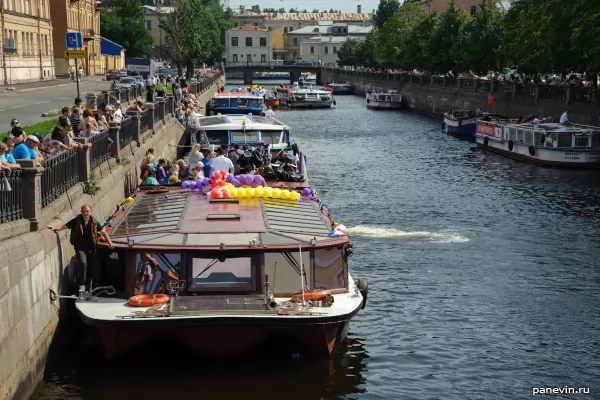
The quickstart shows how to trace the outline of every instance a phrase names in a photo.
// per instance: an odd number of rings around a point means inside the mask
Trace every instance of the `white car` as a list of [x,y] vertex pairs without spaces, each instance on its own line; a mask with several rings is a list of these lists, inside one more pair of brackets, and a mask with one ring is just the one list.
[[136,83],[136,79],[133,77],[121,77],[117,85],[118,88],[129,88],[135,85]]

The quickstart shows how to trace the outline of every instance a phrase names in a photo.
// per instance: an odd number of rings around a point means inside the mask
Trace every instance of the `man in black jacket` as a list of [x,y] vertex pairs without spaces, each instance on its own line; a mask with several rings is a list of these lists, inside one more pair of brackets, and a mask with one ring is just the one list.
[[92,216],[92,207],[86,204],[81,207],[81,214],[71,220],[64,225],[60,226],[48,226],[48,230],[59,231],[66,229],[71,229],[70,242],[74,247],[77,260],[77,275],[78,285],[85,285],[86,290],[91,290],[91,282],[93,277],[94,286],[100,286],[100,269],[96,259],[96,252],[98,241],[98,235],[101,234],[112,250],[114,246],[108,234],[104,231],[104,227]]

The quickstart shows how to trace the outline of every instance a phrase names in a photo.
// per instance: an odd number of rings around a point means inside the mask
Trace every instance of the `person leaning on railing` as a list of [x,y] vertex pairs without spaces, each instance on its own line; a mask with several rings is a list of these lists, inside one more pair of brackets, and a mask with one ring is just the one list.
[[108,244],[109,248],[114,248],[114,244],[102,225],[92,216],[92,207],[86,204],[81,207],[81,213],[64,225],[58,226],[48,226],[48,229],[55,231],[61,231],[67,229],[71,229],[70,242],[74,247],[77,261],[77,281],[80,286],[84,284],[87,291],[91,290],[92,279],[94,286],[100,286],[101,272],[100,267],[97,262],[96,252],[98,243],[98,235],[101,235]]

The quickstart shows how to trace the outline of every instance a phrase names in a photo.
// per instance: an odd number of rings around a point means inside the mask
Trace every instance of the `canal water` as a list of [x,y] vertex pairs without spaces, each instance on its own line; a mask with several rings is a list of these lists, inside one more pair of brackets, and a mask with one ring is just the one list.
[[406,112],[368,111],[361,97],[338,97],[334,110],[278,111],[275,116],[291,126],[294,137],[308,156],[309,180],[335,216],[347,227],[355,251],[350,263],[353,278],[367,278],[370,288],[367,306],[353,321],[348,339],[330,359],[317,362],[302,360],[246,360],[232,364],[207,365],[170,344],[162,344],[116,361],[106,361],[93,350],[85,333],[76,334],[62,354],[48,365],[46,380],[37,390],[33,399],[181,398],[232,399],[514,399],[531,397],[534,388],[589,388],[589,394],[558,395],[554,398],[600,399],[600,183],[597,172],[546,169],[520,163],[475,149],[473,144],[440,133],[440,122]]

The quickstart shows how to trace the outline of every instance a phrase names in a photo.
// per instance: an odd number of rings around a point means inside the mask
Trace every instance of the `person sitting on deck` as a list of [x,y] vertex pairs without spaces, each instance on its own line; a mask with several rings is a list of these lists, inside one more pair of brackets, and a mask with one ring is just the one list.
[[561,115],[560,120],[560,124],[565,125],[569,125],[568,112],[568,110],[565,110],[563,114]]
[[205,178],[204,169],[205,165],[201,162],[197,162],[194,169],[190,171],[190,175],[193,175],[192,179],[195,180],[201,179]]

